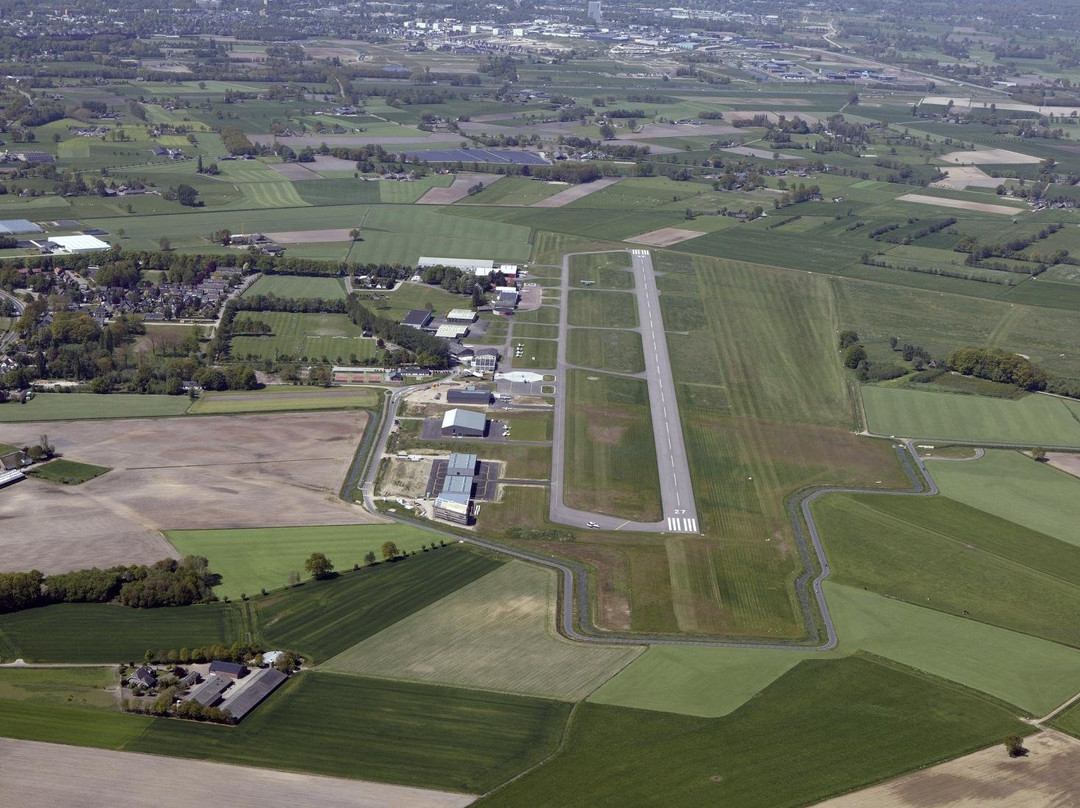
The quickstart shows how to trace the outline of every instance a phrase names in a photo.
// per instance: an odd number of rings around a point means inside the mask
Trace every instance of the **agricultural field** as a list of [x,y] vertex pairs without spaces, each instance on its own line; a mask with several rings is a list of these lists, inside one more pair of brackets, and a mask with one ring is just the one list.
[[316,672],[295,677],[233,731],[223,734],[219,728],[181,721],[156,721],[124,746],[131,751],[172,754],[195,759],[397,783],[417,787],[481,793],[544,759],[556,749],[570,706],[554,701]]
[[845,494],[826,497],[814,503],[813,510],[833,572],[830,581],[861,587],[884,596],[1079,648],[1080,635],[1064,616],[1080,602],[1080,548],[943,497],[916,498]]
[[343,572],[364,562],[364,556],[372,551],[378,560],[383,560],[381,549],[384,542],[393,540],[402,554],[417,550],[431,541],[430,533],[406,526],[375,524],[235,530],[166,531],[166,537],[181,555],[198,555],[209,559],[212,570],[221,576],[221,585],[214,590],[219,597],[239,598],[243,595],[287,587],[290,572],[296,572],[303,578],[309,577],[304,568],[304,562],[312,552],[322,552]]
[[336,656],[320,667],[333,671],[396,680],[426,682],[573,701],[584,698],[640,653],[641,648],[588,646],[563,639],[554,631],[557,588],[555,572],[517,561],[505,565]]
[[1080,480],[1045,463],[1038,463],[1018,452],[989,449],[980,460],[959,462],[947,461],[930,463],[929,468],[943,495],[949,498],[1072,544],[1080,544],[1080,527],[1070,516],[1080,498]]
[[369,364],[377,355],[376,340],[362,337],[362,328],[354,324],[348,316],[343,314],[297,314],[285,312],[251,312],[251,319],[269,326],[272,333],[261,336],[234,336],[230,342],[230,354],[237,359],[280,359],[284,357],[300,361],[324,359],[336,364]]
[[40,421],[62,421],[82,419],[137,418],[181,415],[188,409],[191,401],[185,396],[133,395],[98,395],[86,393],[52,393],[35,395],[33,399],[24,405],[9,403],[0,406],[0,423],[14,423]]
[[269,388],[252,393],[224,392],[205,392],[191,405],[189,412],[193,414],[212,415],[324,410],[365,409],[377,406],[379,402],[378,392],[372,389],[356,388],[341,390],[321,390],[286,388],[282,389]]
[[601,512],[639,521],[658,521],[661,516],[656,452],[646,383],[640,380],[603,374],[591,376],[586,371],[571,370],[568,379],[568,413],[564,499],[567,505],[583,510]]
[[478,578],[498,568],[500,561],[452,546],[345,574],[334,580],[309,582],[259,600],[252,605],[265,642],[299,650],[318,663],[325,661]]
[[1080,403],[1043,395],[1030,395],[1014,401],[1003,399],[870,386],[863,386],[862,395],[870,431],[882,434],[936,440],[950,440],[1055,446],[1080,447]]
[[81,667],[77,668],[10,668],[0,669],[0,701],[14,701],[35,704],[64,705],[115,711],[118,707],[119,679],[115,669],[107,667]]
[[[587,806],[604,804],[614,777],[619,781],[619,803],[629,806],[649,806],[661,801],[684,804],[772,808],[803,805],[1000,741],[1004,734],[1029,730],[1007,708],[982,696],[872,657],[860,656],[837,660],[803,661],[738,710],[723,718],[711,719],[586,703],[577,709],[563,750],[551,761],[478,803],[482,806]],[[864,749],[863,754],[834,756],[823,766],[820,757],[799,752],[820,745]]]

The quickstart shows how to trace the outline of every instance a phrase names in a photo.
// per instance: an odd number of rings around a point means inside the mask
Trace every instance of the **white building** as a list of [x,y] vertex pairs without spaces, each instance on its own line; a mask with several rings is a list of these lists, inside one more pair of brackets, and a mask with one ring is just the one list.
[[48,240],[59,247],[58,252],[66,254],[73,254],[106,251],[111,250],[111,245],[95,236],[85,235],[75,235],[71,236],[52,236]]

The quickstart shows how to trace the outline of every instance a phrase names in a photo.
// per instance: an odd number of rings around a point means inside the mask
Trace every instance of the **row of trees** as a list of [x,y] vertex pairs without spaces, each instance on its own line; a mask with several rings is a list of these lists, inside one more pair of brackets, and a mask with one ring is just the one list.
[[46,576],[38,571],[0,573],[0,612],[10,612],[57,603],[93,603],[116,602],[130,607],[145,608],[180,606],[216,600],[211,588],[219,582],[219,576],[210,572],[207,559],[197,556],[187,556],[183,560],[167,559],[148,565],[119,566],[106,569],[92,568]]

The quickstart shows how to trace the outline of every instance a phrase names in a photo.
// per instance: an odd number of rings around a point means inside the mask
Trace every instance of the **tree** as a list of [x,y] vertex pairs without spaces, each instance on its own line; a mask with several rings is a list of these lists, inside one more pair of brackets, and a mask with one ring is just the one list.
[[305,568],[317,581],[331,577],[334,569],[334,565],[330,561],[325,554],[317,552],[311,554],[305,562]]
[[289,674],[296,668],[297,662],[296,655],[290,651],[284,651],[277,659],[275,663],[275,667],[279,672]]
[[1031,452],[1031,456],[1038,462],[1045,462],[1047,458],[1047,453],[1044,447],[1039,446],[1034,448]]
[[364,561],[366,565],[370,566],[376,564],[376,556],[374,551],[368,551],[364,557]]
[[856,343],[848,346],[843,353],[843,362],[846,367],[854,369],[862,362],[866,361],[867,357],[865,349],[860,345]]
[[1023,739],[1020,735],[1014,734],[1010,734],[1005,738],[1004,745],[1010,757],[1020,757],[1026,755],[1028,750],[1023,746]]
[[838,339],[839,348],[842,350],[849,346],[859,342],[859,336],[857,332],[849,329],[840,332]]
[[388,561],[392,560],[399,555],[399,550],[396,544],[392,541],[387,541],[383,543],[381,550],[383,558]]
[[288,584],[290,587],[294,587],[298,585],[300,581],[300,577],[298,572],[294,571],[290,571],[288,578]]
[[171,249],[171,242],[168,237],[162,236],[158,241],[158,245],[160,250],[164,252],[169,252]]
[[359,241],[361,232],[358,227],[350,230],[349,235],[350,240],[355,241]]

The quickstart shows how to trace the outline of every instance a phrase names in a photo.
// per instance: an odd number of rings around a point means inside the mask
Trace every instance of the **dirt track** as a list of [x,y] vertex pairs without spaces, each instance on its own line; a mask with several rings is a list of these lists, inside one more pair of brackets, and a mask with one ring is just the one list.
[[458,173],[449,187],[434,187],[430,189],[418,200],[416,204],[447,205],[452,204],[468,196],[468,189],[480,182],[486,188],[503,177],[500,175]]
[[988,749],[866,789],[821,803],[817,808],[1055,808],[1077,804],[1076,794],[1080,794],[1080,741],[1056,732],[1045,731],[1024,740],[1030,754],[1021,758],[1009,758],[1000,743]]
[[468,795],[341,779],[139,754],[0,738],[0,781],[3,785],[6,806],[59,805],[74,808],[108,805],[112,808],[142,808],[153,803],[199,805],[224,803],[233,808],[295,808],[299,806],[332,806],[336,808],[462,808],[476,799]]
[[37,568],[47,573],[92,566],[150,562],[175,554],[158,530],[370,523],[379,519],[336,498],[368,418],[365,413],[319,412],[273,415],[68,422],[0,425],[0,443],[25,444],[43,431],[67,458],[110,467],[114,470],[81,486],[66,487],[29,479],[0,490],[0,570]]
[[1006,215],[1018,215],[1027,211],[1023,208],[1014,207],[941,197],[912,193],[897,197],[898,200],[922,204],[935,205],[941,207]]
[[703,232],[676,228],[662,228],[625,239],[629,242],[660,247],[666,247],[693,239],[703,235]]
[[531,207],[544,208],[558,208],[602,190],[621,181],[621,178],[603,178],[587,183],[572,186],[549,197],[532,204]]

